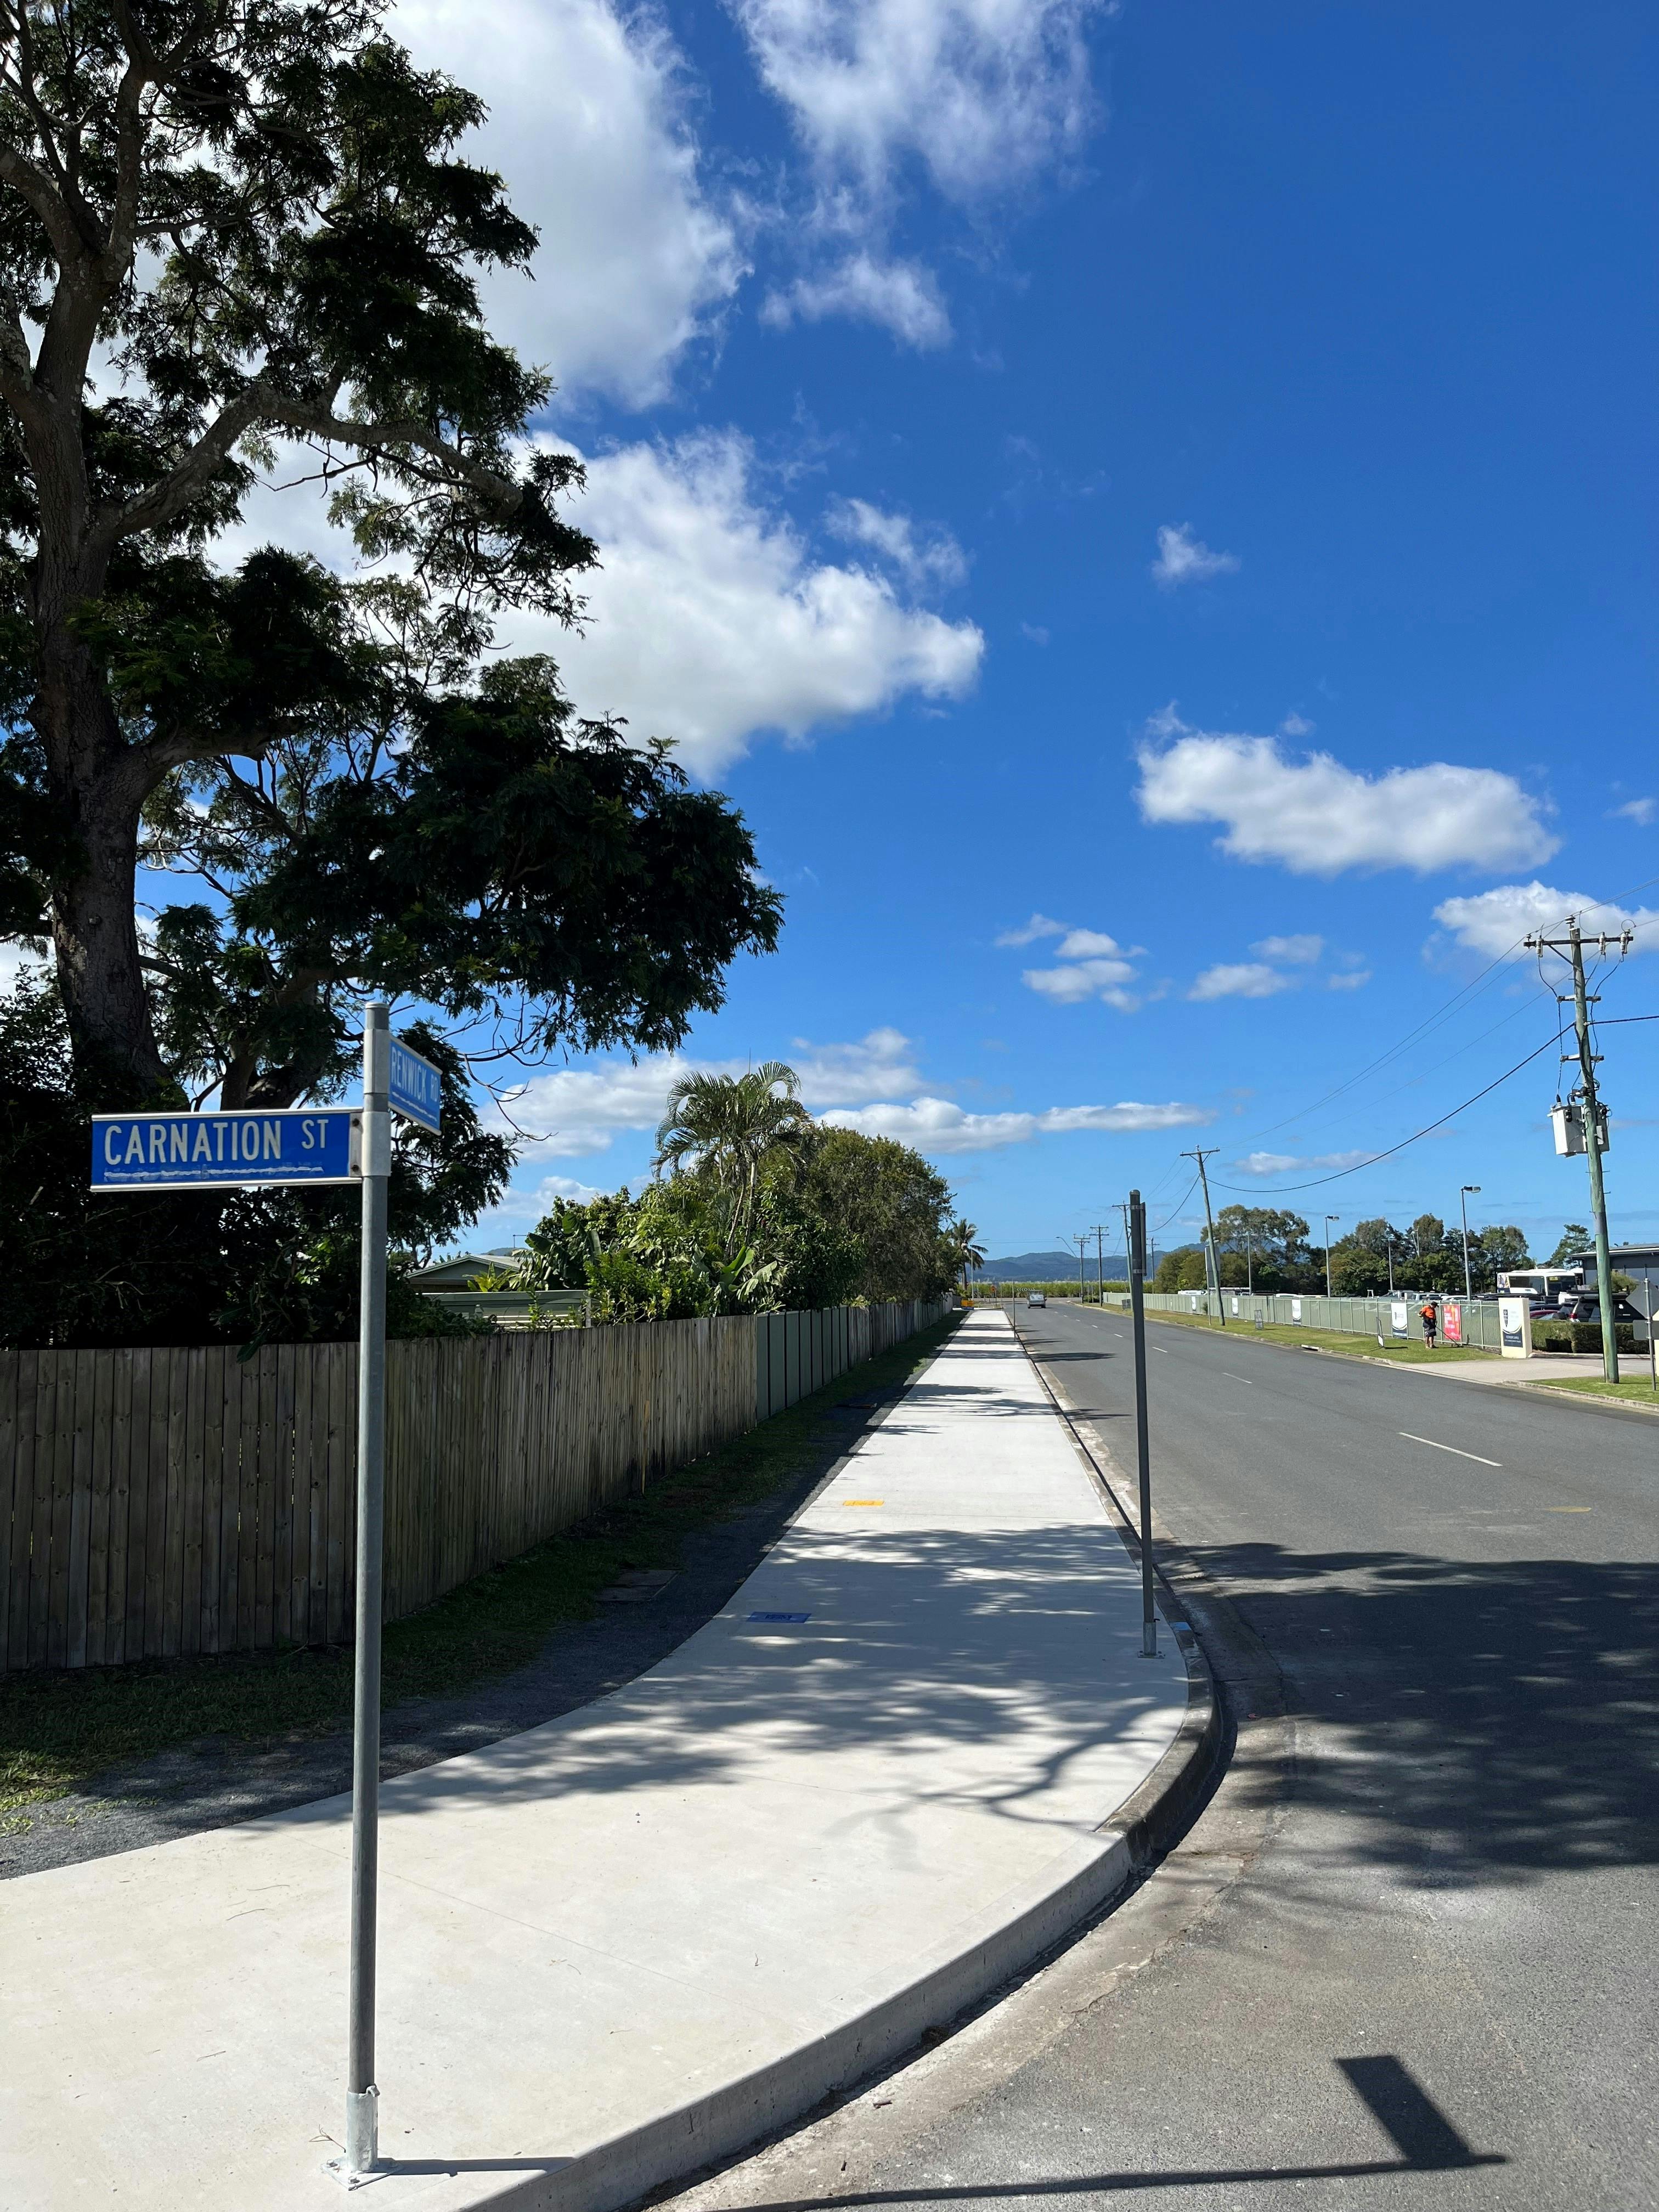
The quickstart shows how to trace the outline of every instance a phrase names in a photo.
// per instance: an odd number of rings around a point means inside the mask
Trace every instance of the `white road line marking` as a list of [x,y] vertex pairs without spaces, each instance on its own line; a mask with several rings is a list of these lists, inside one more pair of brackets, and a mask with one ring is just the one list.
[[1249,1387],[1255,1387],[1254,1380],[1238,1376],[1231,1370],[1223,1370],[1224,1374],[1228,1376],[1231,1379],[1239,1380]]
[[1502,1462],[1406,1431],[1399,1432],[1402,1437],[1494,1468],[1502,1468]]

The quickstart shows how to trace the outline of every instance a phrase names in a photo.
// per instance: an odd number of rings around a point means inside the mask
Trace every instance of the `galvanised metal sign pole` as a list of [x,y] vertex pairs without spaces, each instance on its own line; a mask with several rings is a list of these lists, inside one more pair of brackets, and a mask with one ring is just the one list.
[[1146,1211],[1139,1190],[1131,1190],[1128,1205],[1129,1254],[1128,1263],[1136,1388],[1136,1423],[1139,1485],[1139,1510],[1143,1606],[1143,1656],[1156,1657],[1158,1650],[1152,1537],[1152,1509],[1144,1289],[1146,1259]]
[[383,1532],[387,1202],[392,1111],[434,1133],[438,1129],[442,1077],[432,1064],[389,1036],[387,1006],[373,1000],[365,1006],[362,1109],[322,1108],[205,1113],[174,1112],[94,1116],[90,1185],[105,1193],[362,1183],[362,1208],[357,1497],[357,1550],[349,2048],[345,2152],[328,2169],[349,2188],[372,2179],[377,2169],[377,2109],[374,2053]]
[[434,1132],[438,1128],[441,1077],[432,1064],[389,1036],[387,1006],[376,1000],[364,1008],[356,1583],[349,2042],[345,2154],[329,2169],[349,2189],[373,2179],[378,2166],[378,2087],[375,2080],[379,1781],[380,1740],[387,1203],[392,1110]]

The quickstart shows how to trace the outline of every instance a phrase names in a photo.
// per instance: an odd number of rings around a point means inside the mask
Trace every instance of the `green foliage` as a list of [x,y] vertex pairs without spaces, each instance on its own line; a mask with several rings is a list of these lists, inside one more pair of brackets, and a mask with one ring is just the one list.
[[954,1279],[956,1258],[947,1225],[952,1218],[953,1194],[943,1177],[915,1150],[890,1139],[868,1137],[848,1128],[820,1128],[805,1159],[797,1186],[805,1215],[849,1239],[861,1255],[849,1294],[871,1304],[941,1296]]
[[1583,1224],[1569,1221],[1564,1226],[1563,1232],[1547,1261],[1543,1264],[1549,1266],[1560,1266],[1567,1263],[1579,1254],[1591,1249],[1593,1241],[1590,1231]]
[[[53,934],[82,1092],[112,1107],[222,1090],[233,1107],[325,1096],[351,1052],[351,1000],[375,989],[496,1024],[498,1046],[672,1046],[695,1010],[714,1008],[732,958],[775,942],[779,902],[755,878],[749,834],[720,794],[693,792],[657,745],[629,747],[610,726],[578,721],[545,660],[475,670],[505,609],[574,619],[572,582],[598,556],[557,504],[582,478],[577,459],[526,439],[550,385],[492,337],[479,301],[483,272],[526,264],[536,240],[493,173],[461,158],[483,105],[385,36],[386,0],[244,0],[214,7],[67,0],[14,12],[0,100],[0,278],[14,320],[43,331],[32,370],[0,357],[0,935]],[[344,584],[319,564],[267,547],[229,573],[212,556],[261,470],[289,469],[296,446],[373,575]],[[136,859],[200,878],[201,895],[163,911],[143,959],[127,915]],[[94,346],[109,356],[118,397],[88,399]]]
[[[633,1196],[626,1190],[578,1206],[561,1200],[528,1236],[519,1282],[526,1289],[586,1288],[592,1291],[595,1322],[627,1322],[719,1313],[809,1309],[842,1304],[940,1296],[950,1285],[956,1263],[949,1188],[917,1153],[890,1141],[791,1120],[788,1140],[750,1158],[748,1151],[685,1146],[695,1164]],[[711,1126],[721,1128],[739,1102],[716,1100]],[[763,1068],[769,1096],[782,1078]],[[664,1127],[685,1126],[673,1115]]]
[[[349,1189],[95,1194],[88,1188],[88,1109],[78,1088],[62,1005],[48,980],[36,970],[0,1004],[0,1185],[9,1195],[0,1212],[0,1343],[29,1346],[278,1341],[356,1337],[359,1253],[357,1193]],[[394,1335],[470,1333],[475,1325],[445,1314],[409,1285],[408,1273],[433,1246],[450,1240],[504,1188],[513,1158],[509,1140],[482,1128],[458,1054],[428,1030],[414,1024],[401,1033],[443,1071],[442,1137],[401,1126],[393,1151],[388,1212],[394,1249],[388,1280],[388,1331]]]
[[1205,1256],[1201,1249],[1190,1247],[1164,1254],[1160,1260],[1151,1287],[1160,1293],[1170,1294],[1207,1288],[1207,1275]]

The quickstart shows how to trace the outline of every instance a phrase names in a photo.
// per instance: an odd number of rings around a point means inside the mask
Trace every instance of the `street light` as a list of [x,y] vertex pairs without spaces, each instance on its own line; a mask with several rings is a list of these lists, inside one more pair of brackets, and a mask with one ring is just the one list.
[[1328,1300],[1333,1297],[1329,1230],[1332,1224],[1340,1220],[1340,1216],[1328,1213],[1324,1218],[1326,1237],[1325,1260]]
[[1465,1273],[1466,1300],[1473,1299],[1469,1247],[1469,1234],[1467,1216],[1467,1194],[1480,1194],[1481,1186],[1462,1186],[1460,1194]]

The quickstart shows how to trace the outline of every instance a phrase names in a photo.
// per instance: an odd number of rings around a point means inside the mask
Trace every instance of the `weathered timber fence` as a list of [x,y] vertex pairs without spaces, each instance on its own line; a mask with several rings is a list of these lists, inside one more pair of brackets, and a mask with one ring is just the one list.
[[[333,1644],[349,1638],[354,1603],[356,1346],[332,1344],[267,1346],[242,1361],[229,1346],[0,1352],[0,1670],[112,1665],[136,1659]],[[940,1316],[939,1304],[391,1343],[388,1346],[385,1616],[396,1620],[732,1437]]]

